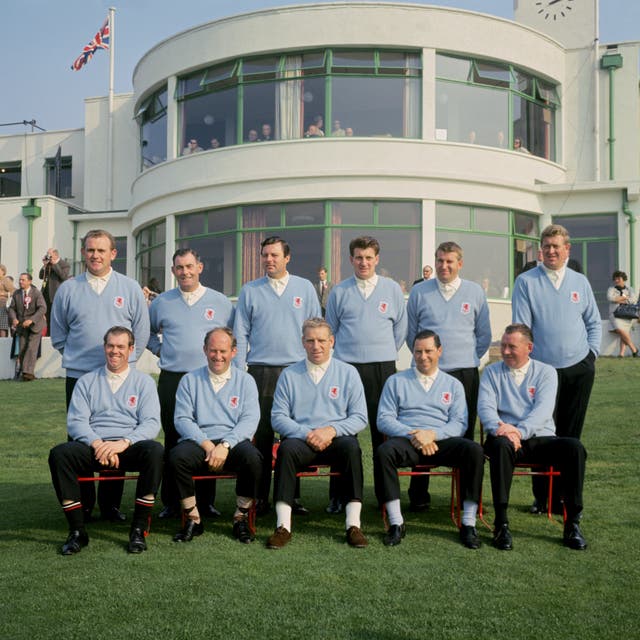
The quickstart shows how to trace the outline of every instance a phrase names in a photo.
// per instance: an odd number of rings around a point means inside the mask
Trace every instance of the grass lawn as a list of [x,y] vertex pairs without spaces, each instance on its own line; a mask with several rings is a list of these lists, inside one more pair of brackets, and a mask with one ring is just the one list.
[[[234,504],[232,482],[219,482],[217,505],[223,512],[222,520],[205,522],[205,535],[184,546],[171,542],[179,522],[154,520],[147,553],[134,557],[125,552],[129,524],[89,523],[90,545],[77,556],[64,557],[58,552],[68,530],[50,482],[47,461],[49,447],[65,440],[64,380],[41,380],[30,384],[0,381],[3,420],[0,430],[0,572],[0,640],[99,639],[299,638],[388,640],[437,639],[640,638],[636,615],[640,596],[640,554],[633,543],[639,531],[638,482],[639,454],[638,398],[640,374],[637,360],[606,358],[597,362],[597,376],[583,437],[588,453],[583,531],[590,545],[586,552],[574,552],[561,546],[562,523],[526,513],[531,500],[529,478],[514,479],[510,516],[515,550],[501,553],[490,546],[490,531],[480,526],[483,547],[476,552],[461,547],[448,515],[449,479],[432,478],[433,509],[427,514],[405,513],[407,537],[398,548],[383,547],[381,516],[374,507],[369,441],[362,437],[366,468],[363,528],[371,543],[366,550],[349,549],[344,541],[343,517],[326,515],[327,479],[302,480],[302,498],[313,514],[295,519],[291,545],[277,552],[265,549],[264,542],[276,523],[273,515],[259,520],[257,542],[245,547],[231,538],[230,519]],[[485,471],[485,510],[492,521],[488,465]],[[128,482],[122,509],[132,514],[133,483]]]

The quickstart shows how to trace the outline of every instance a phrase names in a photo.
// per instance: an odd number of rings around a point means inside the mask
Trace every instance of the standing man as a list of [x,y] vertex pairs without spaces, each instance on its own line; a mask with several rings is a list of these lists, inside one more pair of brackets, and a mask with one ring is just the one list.
[[502,362],[493,363],[484,369],[479,393],[478,410],[487,438],[484,449],[489,458],[495,519],[493,545],[500,550],[512,550],[512,540],[507,514],[510,490],[515,464],[519,462],[539,463],[552,466],[560,471],[559,485],[566,509],[563,543],[574,550],[585,550],[587,545],[579,526],[582,513],[586,453],[581,442],[576,437],[557,437],[553,416],[558,380],[556,372],[551,366],[530,358],[534,345],[531,330],[525,324],[512,324],[507,327],[501,341]]
[[[377,428],[378,401],[386,380],[396,372],[396,361],[398,352],[406,336],[407,320],[404,296],[400,287],[394,280],[377,274],[376,269],[380,259],[380,245],[374,237],[362,236],[352,240],[349,245],[350,259],[355,275],[343,281],[334,288],[328,300],[326,319],[335,336],[335,357],[352,365],[358,370],[364,388],[373,454],[384,438]],[[328,512],[336,512],[332,508],[339,497],[332,493]]]
[[318,269],[318,282],[316,286],[319,301],[322,313],[322,317],[324,317],[326,313],[326,308],[329,294],[334,285],[327,280],[327,268],[323,266]]
[[[62,283],[56,294],[51,315],[51,343],[62,355],[62,365],[66,370],[66,403],[68,409],[76,382],[84,374],[97,369],[105,364],[103,336],[111,326],[124,326],[134,333],[135,347],[130,351],[129,360],[133,364],[145,350],[149,337],[149,316],[146,302],[140,285],[134,280],[114,271],[111,265],[117,254],[114,237],[107,231],[99,229],[89,231],[82,240],[82,254],[86,268],[85,272]],[[109,482],[99,490],[99,503],[102,516],[114,520],[122,521],[127,518],[119,510],[123,486],[121,482]],[[88,494],[83,500],[83,505],[90,515],[93,504]],[[91,486],[86,489],[92,493],[95,487]]]
[[[558,435],[580,439],[595,375],[595,361],[601,346],[601,318],[590,283],[585,276],[567,267],[571,245],[568,231],[562,225],[548,225],[541,233],[542,264],[520,275],[515,281],[512,302],[512,322],[525,324],[532,329],[534,347],[532,357],[555,368],[558,376],[558,388],[555,405],[554,418]],[[534,514],[547,512],[545,482],[533,482],[536,501],[531,509]],[[554,512],[560,507],[554,497]]]
[[47,307],[47,312],[46,316],[47,322],[48,332],[50,331],[51,321],[50,319],[53,301],[57,291],[60,285],[70,277],[70,268],[68,263],[60,257],[58,250],[54,248],[49,248],[42,261],[43,265],[39,273],[39,277],[42,282],[42,291]]
[[422,275],[423,277],[414,281],[413,284],[414,285],[418,284],[431,278],[433,272],[433,268],[429,265],[425,265],[423,266]]
[[[274,236],[265,239],[261,244],[261,260],[266,276],[243,285],[238,299],[234,323],[234,334],[237,340],[238,353],[235,364],[242,369],[248,361],[248,373],[254,377],[259,391],[260,413],[261,417],[255,437],[255,443],[264,460],[262,476],[258,489],[257,514],[262,515],[269,511],[269,496],[272,470],[270,465],[274,436],[271,420],[271,410],[277,381],[283,369],[304,357],[304,347],[293,336],[300,335],[303,323],[307,318],[321,316],[320,304],[312,283],[307,280],[288,273],[287,266],[291,258],[289,244],[280,237]],[[294,511],[301,515],[308,512],[298,502],[294,504]]]
[[47,306],[43,294],[32,285],[32,276],[25,272],[19,275],[19,288],[14,291],[8,311],[9,322],[12,329],[19,337],[19,348],[20,368],[23,381],[31,381],[35,379],[34,371],[43,330],[46,326],[46,316]]
[[53,483],[69,527],[69,535],[62,548],[62,555],[74,555],[88,544],[79,478],[103,469],[140,472],[136,488],[135,506],[127,549],[129,553],[142,553],[147,547],[145,540],[157,490],[161,479],[162,447],[155,439],[159,431],[159,404],[152,377],[129,367],[129,358],[134,350],[133,334],[127,327],[113,326],[104,335],[104,351],[106,364],[83,376],[74,389],[67,417],[69,441],[50,450],[49,463]]
[[443,353],[439,337],[433,331],[423,330],[416,335],[412,351],[416,366],[392,376],[385,385],[380,402],[378,421],[380,430],[390,437],[377,449],[374,460],[374,476],[386,508],[389,526],[383,541],[386,546],[397,546],[405,535],[405,526],[400,507],[400,486],[397,468],[407,466],[414,467],[419,464],[442,465],[459,468],[463,511],[459,536],[462,544],[469,549],[479,549],[480,541],[476,528],[476,519],[481,492],[484,460],[482,448],[479,444],[464,437],[467,423],[467,411],[464,389],[458,380],[439,370],[438,364]]
[[185,519],[184,528],[174,536],[174,542],[189,542],[204,531],[196,498],[193,475],[210,472],[217,473],[228,471],[237,473],[236,492],[236,510],[233,517],[233,536],[246,545],[255,539],[249,525],[248,511],[253,505],[262,468],[262,456],[251,442],[260,418],[257,388],[252,376],[230,364],[237,353],[236,341],[229,327],[219,327],[210,330],[205,337],[203,350],[208,364],[185,375],[179,384],[176,401],[175,424],[181,441],[170,452],[170,465],[176,480]]
[[276,462],[274,486],[274,498],[277,520],[277,528],[267,541],[267,548],[278,549],[290,542],[292,507],[296,485],[296,473],[312,464],[328,464],[341,474],[341,483],[346,505],[346,540],[349,545],[358,548],[366,547],[368,542],[360,527],[363,486],[362,456],[356,434],[365,428],[367,420],[364,392],[356,370],[331,355],[334,339],[329,325],[321,317],[304,321],[302,332],[302,342],[307,358],[286,369],[279,378],[273,402],[272,419],[274,427],[283,439],[279,447]]
[[[464,388],[468,411],[468,424],[463,436],[473,441],[477,410],[480,359],[489,348],[491,341],[491,330],[488,305],[484,291],[479,284],[461,279],[459,274],[463,264],[463,250],[456,242],[442,242],[436,250],[436,278],[419,283],[412,288],[407,305],[408,321],[407,344],[411,350],[417,333],[425,329],[430,329],[439,335],[443,348],[442,356],[439,363],[440,369],[459,380]],[[415,476],[410,484],[409,493],[412,510],[419,511],[429,509],[428,477]]]
[[[179,504],[176,487],[170,475],[168,462],[170,453],[177,443],[179,436],[174,424],[174,415],[178,385],[185,373],[198,369],[206,364],[206,355],[203,351],[202,344],[203,337],[212,329],[218,327],[232,327],[234,308],[226,296],[201,284],[200,279],[204,266],[195,249],[183,248],[173,253],[171,270],[179,285],[153,299],[149,309],[151,335],[147,348],[159,358],[160,373],[158,383],[158,393],[160,400],[162,428],[164,433],[165,463],[161,494],[164,507],[158,517],[162,518],[180,515]],[[200,511],[205,515],[219,515],[213,504],[215,493],[215,483],[208,484],[208,491],[199,494]],[[203,491],[207,486],[202,484]]]

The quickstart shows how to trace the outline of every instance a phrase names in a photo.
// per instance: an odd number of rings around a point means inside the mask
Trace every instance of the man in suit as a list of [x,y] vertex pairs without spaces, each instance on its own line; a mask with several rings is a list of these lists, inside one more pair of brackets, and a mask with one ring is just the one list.
[[580,441],[574,437],[558,437],[553,415],[558,379],[555,368],[529,357],[534,346],[532,331],[525,324],[512,324],[506,328],[501,340],[502,361],[485,367],[479,391],[478,412],[486,434],[485,451],[489,459],[495,519],[493,545],[500,550],[512,550],[512,540],[507,514],[510,490],[514,467],[517,462],[527,462],[551,465],[560,471],[558,482],[566,509],[563,543],[573,550],[584,550],[588,546],[579,527],[583,505],[583,487],[586,453]]
[[413,284],[414,285],[421,283],[424,281],[429,280],[431,277],[433,272],[433,268],[429,265],[424,265],[423,268],[422,273],[423,277],[414,281]]
[[59,286],[70,277],[70,266],[65,260],[61,259],[58,250],[54,248],[49,248],[42,261],[43,265],[39,273],[39,277],[42,282],[42,286],[41,290],[47,305],[47,311],[46,316],[48,333],[51,324],[50,319],[53,301]]
[[318,280],[316,288],[321,309],[323,318],[326,312],[326,307],[330,292],[334,285],[327,280],[327,269],[323,265],[318,271]]
[[[538,249],[537,256],[537,260],[533,260],[526,263],[525,264],[520,272],[521,273],[531,270],[543,263],[543,254],[542,249]],[[576,260],[572,258],[568,258],[566,265],[569,268],[582,274],[583,272],[580,263]]]
[[31,381],[35,379],[34,371],[42,333],[46,326],[46,314],[47,306],[43,294],[32,285],[32,276],[25,272],[19,275],[19,288],[13,293],[8,313],[11,329],[19,335],[19,354],[22,377],[22,381]]

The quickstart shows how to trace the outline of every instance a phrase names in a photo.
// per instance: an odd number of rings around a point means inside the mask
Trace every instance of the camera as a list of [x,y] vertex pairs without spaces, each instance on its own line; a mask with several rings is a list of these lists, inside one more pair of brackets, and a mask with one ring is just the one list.
[[43,260],[49,262],[53,259],[52,258],[51,254],[48,254],[48,253],[44,255]]

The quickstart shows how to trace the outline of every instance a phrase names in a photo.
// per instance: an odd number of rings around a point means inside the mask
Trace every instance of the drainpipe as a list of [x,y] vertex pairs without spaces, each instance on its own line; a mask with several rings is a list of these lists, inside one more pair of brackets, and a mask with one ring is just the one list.
[[635,229],[636,217],[630,209],[629,207],[628,190],[624,188],[623,192],[622,213],[627,216],[629,224],[630,250],[629,251],[629,267],[630,283],[631,287],[635,287]]
[[609,74],[609,135],[608,139],[609,147],[609,179],[614,180],[614,151],[615,139],[614,134],[615,130],[614,123],[614,87],[614,71],[623,66],[623,59],[621,54],[617,53],[617,47],[614,45],[610,45],[606,54],[601,57],[601,69],[608,70]]
[[28,225],[27,250],[27,255],[26,270],[29,274],[33,274],[33,268],[32,264],[33,260],[33,226],[34,220],[42,216],[41,208],[35,204],[35,199],[29,199],[29,204],[22,207],[22,215],[27,219]]

